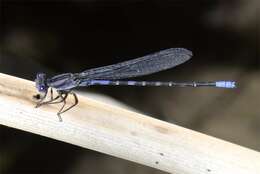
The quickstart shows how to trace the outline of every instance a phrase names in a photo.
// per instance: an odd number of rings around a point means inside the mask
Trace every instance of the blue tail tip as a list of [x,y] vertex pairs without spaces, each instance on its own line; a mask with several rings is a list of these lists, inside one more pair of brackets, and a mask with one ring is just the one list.
[[217,81],[216,83],[216,87],[225,88],[236,88],[236,83],[233,81]]

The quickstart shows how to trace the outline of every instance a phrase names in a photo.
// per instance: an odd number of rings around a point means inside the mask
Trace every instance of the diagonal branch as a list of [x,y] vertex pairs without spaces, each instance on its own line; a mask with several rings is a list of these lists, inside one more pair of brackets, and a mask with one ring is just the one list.
[[[215,138],[172,124],[130,111],[111,105],[103,103],[79,95],[79,104],[75,107],[62,115],[64,122],[59,122],[56,115],[60,105],[46,105],[39,108],[35,108],[35,102],[32,97],[36,92],[33,82],[0,73],[0,124],[19,129],[65,142],[111,155],[128,160],[159,169],[167,172],[179,174],[202,174],[206,173],[223,174],[228,174],[232,173],[241,174],[257,174],[260,170],[260,153],[219,139]],[[74,98],[70,97],[68,103],[72,103]]]

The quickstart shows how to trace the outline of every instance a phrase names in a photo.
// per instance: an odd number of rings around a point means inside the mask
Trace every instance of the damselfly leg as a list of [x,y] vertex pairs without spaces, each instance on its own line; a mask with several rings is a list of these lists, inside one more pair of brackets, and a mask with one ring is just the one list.
[[[37,108],[41,106],[46,104],[50,104],[54,102],[53,101],[57,100],[59,97],[59,95],[54,98],[53,95],[53,90],[51,87],[50,92],[50,100],[46,101],[43,101],[46,99],[47,95],[48,92],[45,93],[44,96],[40,97],[39,96],[40,99],[37,103],[35,107]],[[33,97],[37,98],[39,97],[36,97],[39,95],[40,96],[40,94],[38,94]]]
[[[69,110],[78,104],[78,99],[75,93],[71,91],[57,91],[58,95],[55,97],[54,98],[52,87],[50,90],[50,99],[47,101],[43,101],[45,100],[47,96],[47,91],[41,98],[39,102],[37,103],[36,108],[41,107],[39,106],[50,104],[54,104],[63,103],[62,107],[60,109],[57,114],[59,121],[62,121],[61,114]],[[74,98],[74,103],[70,106],[68,108],[64,109],[66,105],[66,100],[69,94],[71,94]],[[60,99],[59,100],[59,101],[56,100]]]

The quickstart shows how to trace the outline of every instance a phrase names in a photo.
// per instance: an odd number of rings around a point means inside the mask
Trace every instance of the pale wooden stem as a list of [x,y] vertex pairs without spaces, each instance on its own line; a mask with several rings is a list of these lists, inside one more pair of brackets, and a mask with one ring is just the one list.
[[[25,80],[4,74],[0,74],[0,124],[30,132],[101,152],[149,166],[168,172],[176,174],[204,174],[208,173],[219,174],[255,174],[260,172],[260,153],[240,146],[172,124],[114,106],[96,101],[85,97],[79,96],[79,103],[76,107],[62,115],[64,121],[59,123],[56,113],[61,105],[48,105],[35,109],[35,102],[32,97],[36,92],[33,82]],[[72,98],[69,96],[68,103],[72,104]]]

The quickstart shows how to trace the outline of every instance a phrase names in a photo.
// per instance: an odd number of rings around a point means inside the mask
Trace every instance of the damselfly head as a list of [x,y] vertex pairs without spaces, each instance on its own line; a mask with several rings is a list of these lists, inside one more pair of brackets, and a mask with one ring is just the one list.
[[42,93],[46,93],[48,89],[48,86],[46,82],[46,74],[42,73],[38,73],[35,80],[37,90]]

